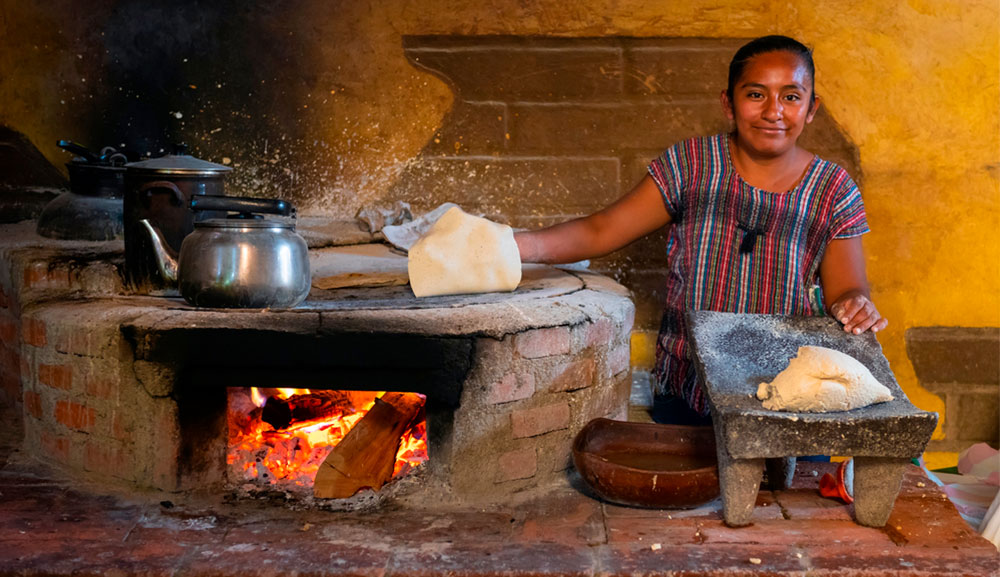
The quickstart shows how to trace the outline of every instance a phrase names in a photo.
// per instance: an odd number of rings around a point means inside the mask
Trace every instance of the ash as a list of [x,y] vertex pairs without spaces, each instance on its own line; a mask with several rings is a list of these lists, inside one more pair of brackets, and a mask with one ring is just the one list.
[[286,486],[279,488],[267,483],[248,482],[237,486],[229,485],[223,501],[230,503],[253,501],[279,506],[298,511],[309,510],[321,510],[335,512],[365,512],[379,510],[408,496],[425,484],[426,465],[418,465],[402,476],[394,478],[379,490],[363,489],[350,498],[330,499],[318,498],[313,495],[311,486]]

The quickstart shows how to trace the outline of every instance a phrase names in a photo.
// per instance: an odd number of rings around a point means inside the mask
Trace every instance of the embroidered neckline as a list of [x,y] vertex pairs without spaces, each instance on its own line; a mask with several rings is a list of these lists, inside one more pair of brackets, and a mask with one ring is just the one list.
[[724,133],[720,135],[723,140],[723,145],[724,151],[723,158],[725,169],[735,175],[739,183],[744,187],[767,194],[778,195],[790,194],[798,192],[807,179],[806,177],[812,172],[817,164],[821,160],[819,156],[813,153],[809,163],[801,173],[793,186],[787,190],[782,192],[777,192],[755,186],[746,181],[737,169],[732,157],[731,140],[730,133]]

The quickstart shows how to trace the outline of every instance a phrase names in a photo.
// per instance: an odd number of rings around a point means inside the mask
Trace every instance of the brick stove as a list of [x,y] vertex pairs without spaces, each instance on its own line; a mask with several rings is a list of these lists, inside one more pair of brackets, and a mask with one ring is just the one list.
[[411,491],[438,499],[501,503],[516,493],[534,493],[566,481],[572,436],[592,417],[625,418],[630,387],[629,336],[635,311],[624,288],[601,275],[542,267],[527,269],[521,287],[513,293],[415,299],[406,287],[315,291],[303,305],[289,311],[195,309],[178,298],[130,295],[121,286],[122,243],[43,240],[26,224],[0,226],[0,303],[4,402],[23,408],[25,434],[22,452],[74,475],[127,487],[171,491],[216,491],[226,488],[226,400],[228,387],[294,387],[322,389],[409,391],[425,394],[429,460]]

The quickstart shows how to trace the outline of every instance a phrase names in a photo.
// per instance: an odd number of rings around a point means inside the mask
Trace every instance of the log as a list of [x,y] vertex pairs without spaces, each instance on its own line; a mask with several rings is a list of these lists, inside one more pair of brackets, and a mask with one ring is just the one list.
[[262,409],[261,420],[272,425],[277,430],[281,430],[298,423],[329,418],[348,412],[353,412],[357,407],[365,405],[373,399],[376,393],[372,392],[358,391],[321,390],[302,395],[293,395],[285,399],[272,396],[268,398]]
[[424,400],[414,393],[387,393],[375,401],[375,405],[347,434],[339,444],[331,451],[318,470],[314,482],[314,496],[318,498],[347,498],[366,487],[378,490],[391,479],[401,438],[421,412]]

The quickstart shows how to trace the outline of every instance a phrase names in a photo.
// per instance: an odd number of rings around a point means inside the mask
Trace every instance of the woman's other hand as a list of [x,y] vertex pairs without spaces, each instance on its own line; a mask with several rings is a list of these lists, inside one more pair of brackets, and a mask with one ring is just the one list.
[[877,332],[887,327],[888,321],[882,317],[870,299],[861,237],[832,240],[828,245],[820,265],[820,275],[826,307],[836,319],[842,323],[845,331],[855,334],[860,334],[868,330]]
[[845,331],[855,334],[860,334],[868,330],[875,332],[882,330],[888,325],[888,320],[882,317],[872,301],[865,294],[849,294],[843,296],[831,305],[830,310],[834,317],[843,324]]

